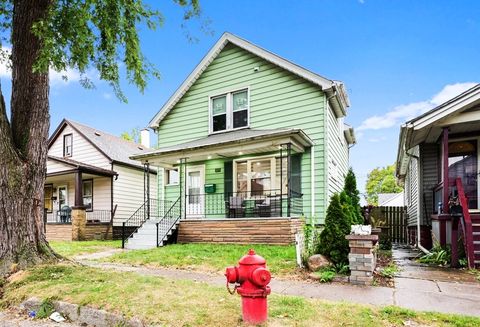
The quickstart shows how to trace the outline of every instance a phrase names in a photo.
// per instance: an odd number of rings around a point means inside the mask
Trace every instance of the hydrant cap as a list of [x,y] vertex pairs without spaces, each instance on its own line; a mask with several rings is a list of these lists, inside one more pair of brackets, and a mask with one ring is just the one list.
[[252,249],[250,249],[247,255],[243,256],[239,261],[239,264],[242,265],[264,265],[266,264],[266,260],[262,257],[254,253],[256,252]]

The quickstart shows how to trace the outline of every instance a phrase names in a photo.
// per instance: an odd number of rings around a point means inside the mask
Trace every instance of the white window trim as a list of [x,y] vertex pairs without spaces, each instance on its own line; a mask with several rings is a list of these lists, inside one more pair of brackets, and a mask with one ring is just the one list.
[[164,176],[165,186],[170,186],[179,185],[179,182],[175,183],[169,183],[168,172],[170,170],[177,170],[178,174],[180,174],[180,169],[178,168],[165,168],[164,171]]
[[[280,154],[276,155],[272,155],[254,156],[239,158],[233,160],[233,189],[232,187],[234,193],[238,191],[237,188],[237,162],[247,161],[247,193],[251,192],[251,162],[261,160],[270,159],[271,163],[270,165],[271,171],[271,190],[277,190],[276,185],[277,181],[276,168],[276,159],[280,159]],[[280,185],[280,190],[282,190],[282,185]]]
[[[231,90],[215,93],[214,95],[209,96],[209,134],[216,134],[243,129],[250,128],[250,86],[245,87],[237,88]],[[233,128],[233,109],[232,102],[233,94],[240,92],[245,90],[247,91],[247,124],[248,125],[236,128]],[[213,109],[212,105],[213,99],[217,98],[222,96],[226,96],[226,129],[219,131],[213,131]]]

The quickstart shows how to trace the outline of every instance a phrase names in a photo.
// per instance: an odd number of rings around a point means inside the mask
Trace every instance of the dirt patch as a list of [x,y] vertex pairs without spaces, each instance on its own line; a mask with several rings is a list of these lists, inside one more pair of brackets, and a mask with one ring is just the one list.
[[30,274],[26,271],[21,270],[11,275],[7,278],[7,282],[10,283],[11,283],[23,280],[25,278]]
[[394,267],[395,263],[394,263],[391,251],[379,251],[377,254],[377,264],[376,268],[374,272],[374,279],[373,286],[380,286],[394,288],[395,286],[393,276],[388,276],[381,271],[384,271],[390,267]]

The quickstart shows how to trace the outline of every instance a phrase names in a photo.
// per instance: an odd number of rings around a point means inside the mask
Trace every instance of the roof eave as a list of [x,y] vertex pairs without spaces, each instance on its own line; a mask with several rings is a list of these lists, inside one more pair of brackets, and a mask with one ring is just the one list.
[[219,143],[213,144],[207,144],[193,147],[186,149],[177,149],[173,150],[163,151],[163,153],[161,149],[141,154],[130,156],[130,159],[135,160],[141,161],[149,158],[156,155],[169,155],[187,150],[191,151],[195,151],[201,149],[215,146],[219,144],[225,145],[230,143],[245,142],[265,139],[298,134],[305,143],[305,145],[310,146],[314,145],[313,141],[303,130],[299,129],[293,129],[291,130],[284,131],[274,134],[269,134],[249,137],[240,139],[233,141]]
[[283,58],[275,54],[249,42],[239,37],[229,33],[224,33],[214,46],[210,50],[196,67],[184,81],[176,91],[162,107],[149,123],[149,127],[155,130],[168,113],[188,90],[208,66],[216,57],[225,46],[229,42],[274,64],[311,82],[319,86],[323,91],[331,88],[338,89],[338,93],[341,95],[341,99],[338,99],[340,111],[345,115],[345,108],[349,106],[349,101],[342,83],[331,80],[314,73]]

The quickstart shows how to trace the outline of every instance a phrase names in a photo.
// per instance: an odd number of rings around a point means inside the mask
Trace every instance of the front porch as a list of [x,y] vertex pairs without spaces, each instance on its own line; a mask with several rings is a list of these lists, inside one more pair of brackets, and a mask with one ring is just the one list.
[[48,171],[44,187],[44,222],[46,235],[48,240],[79,240],[112,239],[112,222],[115,210],[113,206],[112,186],[115,172],[84,164],[65,158],[50,157],[48,159],[55,163],[50,165],[50,171]]
[[[146,202],[132,217],[123,224],[123,240],[128,242],[127,247],[136,248],[145,248],[155,244],[155,238],[151,235],[156,235],[156,246],[161,246],[168,242],[203,242],[289,244],[293,243],[299,220],[307,209],[312,210],[314,206],[304,203],[311,199],[311,187],[302,189],[302,166],[309,167],[312,142],[303,131],[296,129],[282,129],[280,130],[243,130],[215,135],[176,146],[161,149],[134,157],[144,163],[147,171],[150,164],[159,167],[164,171],[159,184],[160,192],[159,199],[149,199],[151,182],[145,174],[145,185]],[[310,185],[310,174],[305,174],[306,185]],[[308,200],[305,202],[304,192],[308,192]],[[244,234],[244,237],[231,237]]]

